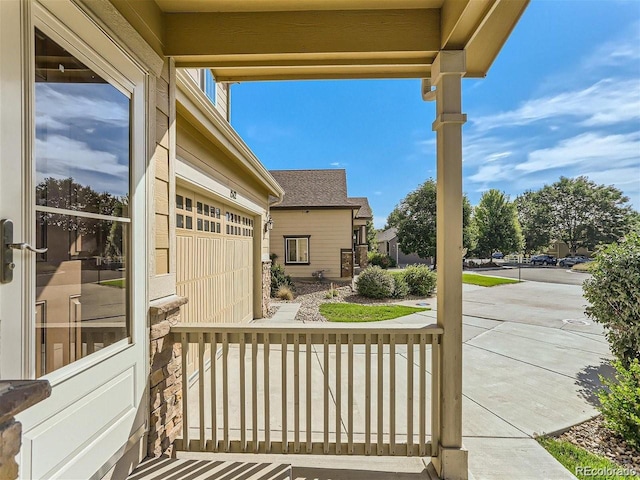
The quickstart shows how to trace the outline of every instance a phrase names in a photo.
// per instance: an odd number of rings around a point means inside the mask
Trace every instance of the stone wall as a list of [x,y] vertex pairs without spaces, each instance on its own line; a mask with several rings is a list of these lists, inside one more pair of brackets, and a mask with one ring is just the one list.
[[341,277],[344,278],[352,277],[354,269],[354,252],[351,250],[341,250]]
[[262,264],[262,303],[261,301],[262,317],[260,318],[266,318],[268,314],[270,306],[271,284],[271,267],[272,263],[269,259],[269,261],[263,261]]
[[173,296],[166,299],[152,302],[150,310],[150,375],[149,379],[150,397],[150,416],[147,455],[155,457],[163,455],[175,457],[174,441],[182,431],[182,369],[181,344],[173,340],[170,334],[171,328],[180,321],[180,307],[188,301],[185,297]]
[[18,466],[15,460],[16,455],[19,453],[21,444],[21,424],[13,419],[1,425],[0,426],[0,479],[14,479],[18,478]]
[[357,246],[356,247],[356,264],[360,266],[361,268],[365,268],[368,264],[368,246],[366,245],[359,245]]
[[45,380],[9,380],[0,382],[0,479],[5,480],[17,479],[19,475],[19,468],[15,458],[19,453],[21,445],[22,425],[14,419],[16,415],[50,396],[51,390],[49,382]]

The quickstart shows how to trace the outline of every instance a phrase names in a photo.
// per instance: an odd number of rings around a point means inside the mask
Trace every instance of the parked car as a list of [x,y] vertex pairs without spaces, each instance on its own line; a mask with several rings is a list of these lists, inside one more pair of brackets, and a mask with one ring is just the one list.
[[591,259],[590,259],[585,256],[579,255],[581,256],[567,257],[562,259],[558,262],[560,266],[565,267],[570,267],[577,264],[581,263],[585,263],[591,261]]
[[502,259],[504,258],[504,254],[502,252],[498,251],[492,254],[492,258],[495,259]]
[[541,255],[536,255],[531,257],[531,259],[530,263],[533,265],[554,265],[554,267],[557,263],[557,259],[554,256],[550,255],[543,254]]

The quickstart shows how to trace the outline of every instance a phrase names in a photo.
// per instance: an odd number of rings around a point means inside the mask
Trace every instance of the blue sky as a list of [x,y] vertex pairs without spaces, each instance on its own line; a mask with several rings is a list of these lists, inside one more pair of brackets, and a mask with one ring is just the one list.
[[[533,0],[485,79],[463,79],[463,108],[469,119],[464,128],[464,190],[475,205],[484,191],[492,187],[505,191],[513,198],[527,189],[537,189],[564,176],[586,175],[597,183],[613,184],[627,195],[635,209],[640,209],[640,0],[598,2],[586,0]],[[380,80],[372,81],[327,81],[243,83],[232,87],[232,124],[268,169],[346,168],[350,196],[367,196],[374,212],[376,228],[384,225],[387,215],[402,198],[429,177],[435,177],[435,137],[431,129],[435,105],[421,101],[419,80]]]

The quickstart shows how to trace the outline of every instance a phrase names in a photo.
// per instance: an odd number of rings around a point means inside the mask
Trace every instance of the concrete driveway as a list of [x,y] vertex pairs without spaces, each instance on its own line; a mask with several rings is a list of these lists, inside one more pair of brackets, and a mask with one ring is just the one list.
[[[463,308],[464,376],[463,432],[465,445],[469,450],[470,470],[476,479],[551,479],[574,478],[531,438],[536,434],[549,433],[561,430],[597,415],[595,392],[600,386],[598,374],[610,376],[613,372],[608,363],[612,357],[601,326],[586,319],[583,312],[586,302],[582,294],[581,286],[532,282],[487,288],[464,284]],[[430,311],[418,315],[435,318],[436,312]],[[426,301],[435,308],[436,303],[434,299]]]

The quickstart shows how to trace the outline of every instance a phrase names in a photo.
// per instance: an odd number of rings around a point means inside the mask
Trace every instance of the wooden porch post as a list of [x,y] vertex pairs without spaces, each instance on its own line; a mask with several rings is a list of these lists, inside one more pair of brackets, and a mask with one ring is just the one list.
[[462,448],[462,236],[462,126],[467,120],[461,109],[461,80],[466,70],[465,51],[441,51],[433,62],[431,84],[436,87],[436,118],[432,126],[437,138],[437,324],[444,328],[441,349],[441,382],[439,435],[440,445],[435,446],[438,457],[432,460],[441,479],[467,480],[468,476],[467,451]]

